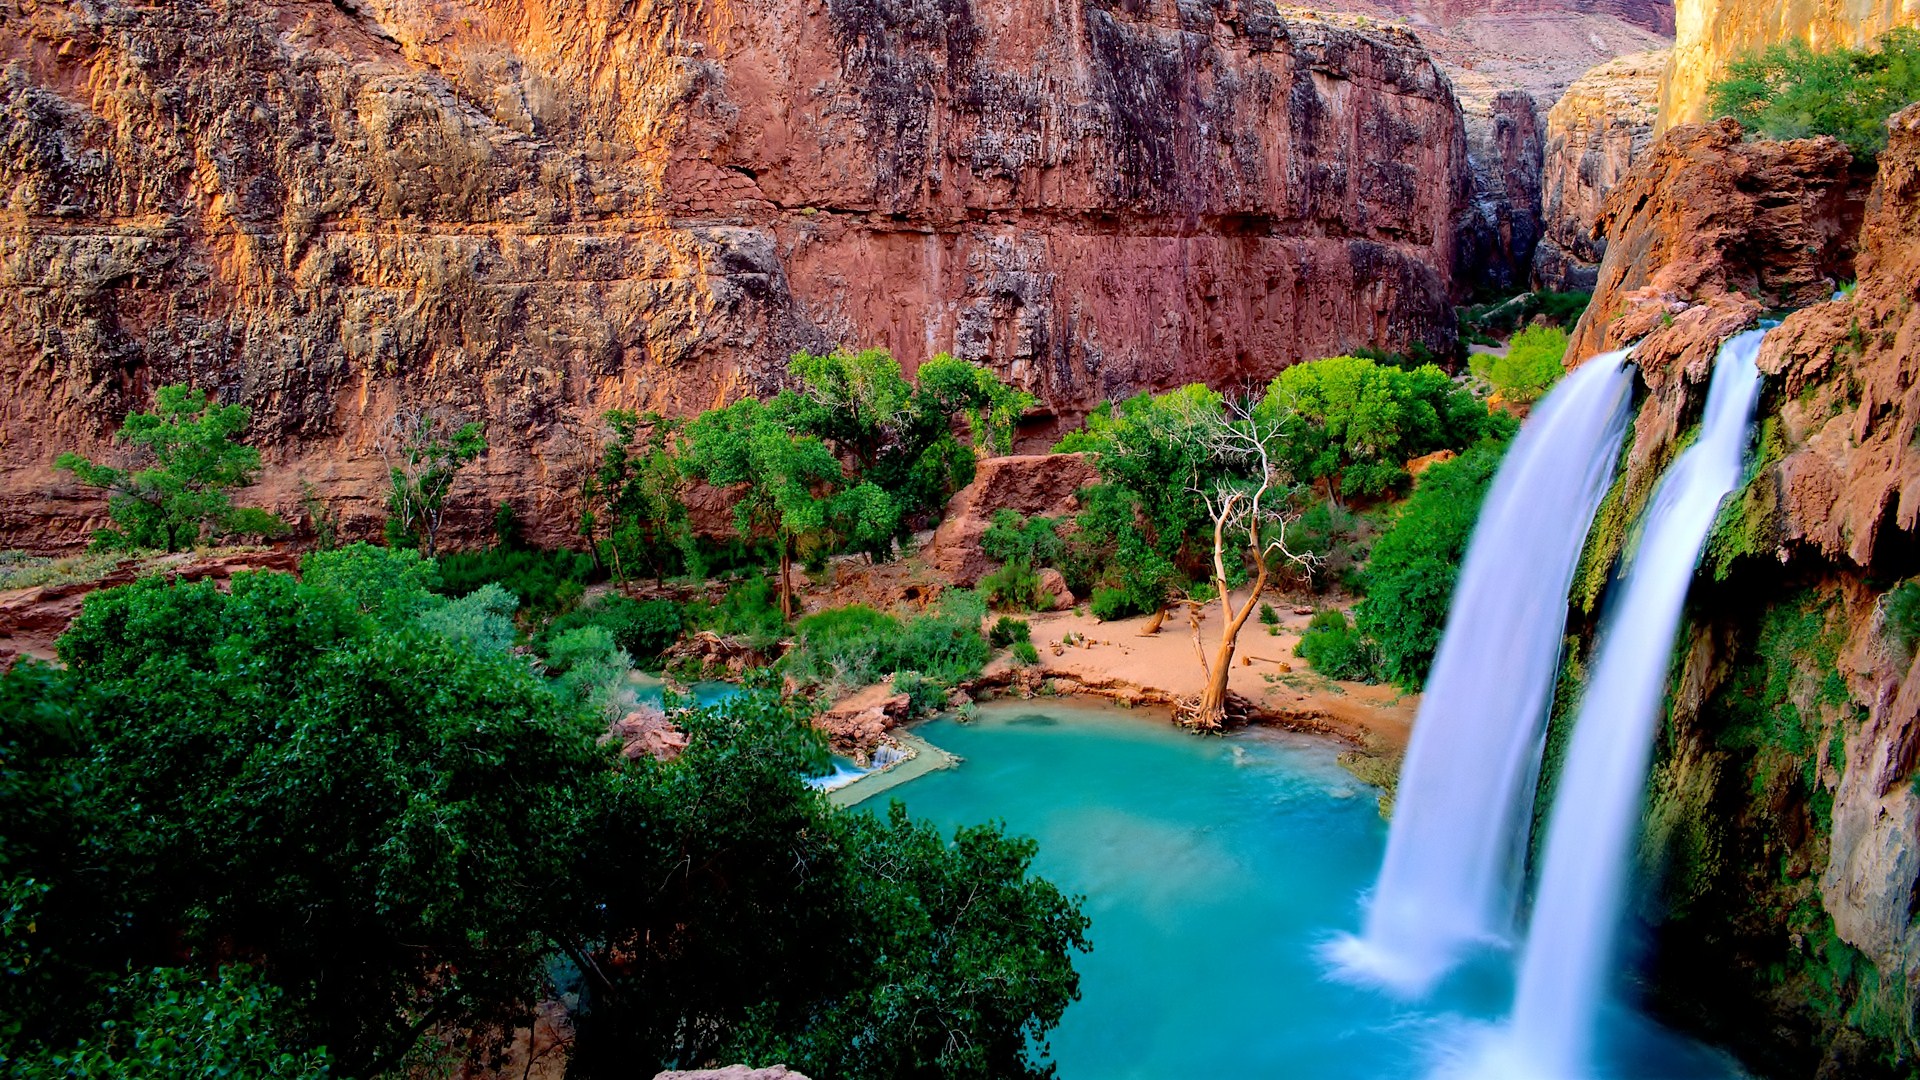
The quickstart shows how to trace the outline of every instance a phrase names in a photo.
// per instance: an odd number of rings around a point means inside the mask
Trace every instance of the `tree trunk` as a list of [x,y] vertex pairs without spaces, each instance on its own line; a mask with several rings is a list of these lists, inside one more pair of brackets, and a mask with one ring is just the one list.
[[1149,636],[1156,635],[1161,629],[1167,614],[1167,607],[1163,604],[1155,612],[1145,627],[1139,631],[1138,636]]
[[1219,730],[1226,721],[1225,704],[1238,635],[1258,604],[1268,579],[1266,564],[1262,561],[1249,597],[1237,612],[1233,609],[1224,574],[1215,580],[1221,593],[1223,615],[1226,619],[1214,662],[1208,673],[1208,683],[1194,715],[1192,726],[1207,730]]
[[783,619],[790,623],[794,614],[794,601],[791,580],[792,542],[791,537],[783,537],[781,541],[780,554],[780,596]]

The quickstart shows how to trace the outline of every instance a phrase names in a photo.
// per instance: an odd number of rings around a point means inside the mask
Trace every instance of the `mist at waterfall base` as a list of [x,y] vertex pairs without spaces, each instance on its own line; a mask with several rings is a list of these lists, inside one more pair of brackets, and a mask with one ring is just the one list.
[[1516,916],[1525,839],[1566,616],[1568,592],[1591,520],[1609,484],[1626,425],[1634,378],[1623,351],[1596,356],[1577,369],[1540,402],[1510,448],[1486,497],[1455,589],[1445,634],[1431,670],[1396,794],[1396,808],[1383,866],[1369,904],[1363,937],[1341,937],[1329,950],[1329,958],[1347,978],[1382,984],[1407,997],[1422,994],[1477,947],[1510,946]]
[[[1075,957],[1084,992],[1047,1039],[1063,1080],[1149,1080],[1209,1076],[1301,1077],[1316,1080],[1402,1080],[1429,1072],[1462,1027],[1490,1027],[1511,1000],[1503,976],[1455,978],[1419,1004],[1399,1001],[1367,988],[1328,981],[1317,954],[1332,930],[1351,919],[1352,905],[1378,865],[1387,832],[1372,790],[1336,764],[1337,746],[1322,738],[1258,729],[1223,738],[1197,738],[1172,726],[1164,713],[1061,699],[986,702],[971,724],[943,718],[915,732],[964,758],[959,767],[926,775],[885,794],[945,829],[995,819],[1040,842],[1034,869],[1066,892],[1085,896],[1093,952]],[[1643,1067],[1638,1077],[1728,1075],[1715,1054],[1630,1016],[1607,1034]]]

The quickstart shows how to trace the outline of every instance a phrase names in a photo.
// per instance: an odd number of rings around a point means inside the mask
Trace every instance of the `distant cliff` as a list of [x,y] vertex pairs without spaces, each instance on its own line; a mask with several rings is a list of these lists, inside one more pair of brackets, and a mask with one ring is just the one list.
[[1665,52],[1632,54],[1593,68],[1573,84],[1547,114],[1543,158],[1542,205],[1543,234],[1533,255],[1533,279],[1543,287],[1559,290],[1591,290],[1597,282],[1598,265],[1605,251],[1605,235],[1597,228],[1607,194],[1625,179],[1632,164],[1651,142],[1655,121],[1659,78],[1667,59]]
[[488,421],[493,448],[468,508],[512,496],[543,541],[569,536],[571,491],[598,413],[615,406],[687,411],[772,386],[792,349],[836,344],[889,346],[909,365],[940,349],[991,365],[1068,417],[1110,395],[1204,379],[1220,384],[1263,378],[1294,361],[1360,347],[1451,346],[1457,239],[1471,196],[1460,115],[1450,87],[1411,33],[1306,15],[1279,16],[1260,0],[1083,0],[1043,6],[1008,0],[650,0],[614,5],[577,0],[273,0],[251,3],[50,0],[10,10],[0,40],[0,282],[10,293],[0,324],[0,546],[53,546],[80,540],[99,504],[47,468],[58,449],[92,450],[159,383],[192,382],[252,407],[273,480],[257,497],[291,511],[300,477],[340,504],[351,528],[369,528],[383,484],[374,433],[398,407],[441,403]]
[[1866,44],[1893,26],[1920,26],[1920,4],[1912,0],[1676,0],[1673,54],[1661,87],[1660,128],[1706,120],[1709,85],[1722,76],[1729,62],[1745,52],[1797,39],[1821,46]]

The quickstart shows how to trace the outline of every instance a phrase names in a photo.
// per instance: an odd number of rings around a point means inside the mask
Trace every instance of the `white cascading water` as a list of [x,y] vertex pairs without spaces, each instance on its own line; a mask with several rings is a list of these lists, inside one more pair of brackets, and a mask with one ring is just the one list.
[[1611,610],[1575,725],[1550,816],[1545,856],[1516,993],[1513,1021],[1484,1076],[1502,1074],[1534,1080],[1573,1080],[1596,1074],[1596,1029],[1616,974],[1618,939],[1657,724],[1685,599],[1703,546],[1724,497],[1739,484],[1760,380],[1756,360],[1764,330],[1739,334],[1724,345],[1716,361],[1699,441],[1684,451],[1662,479],[1644,518],[1640,542]]
[[1595,356],[1567,377],[1537,405],[1499,469],[1473,533],[1403,765],[1383,868],[1369,905],[1363,937],[1337,940],[1327,951],[1342,977],[1379,983],[1406,995],[1423,993],[1474,945],[1511,939],[1523,853],[1567,609],[1567,595],[1592,517],[1611,480],[1627,418],[1633,382],[1624,351]]

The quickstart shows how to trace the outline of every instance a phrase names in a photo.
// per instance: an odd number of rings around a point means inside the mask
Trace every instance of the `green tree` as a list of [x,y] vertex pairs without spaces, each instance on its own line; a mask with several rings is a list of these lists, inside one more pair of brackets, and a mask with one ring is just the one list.
[[791,397],[768,403],[749,398],[699,416],[684,428],[682,460],[689,474],[717,487],[740,487],[741,495],[735,506],[735,525],[741,537],[774,536],[779,550],[779,587],[782,617],[790,621],[795,611],[791,569],[802,544],[822,550],[875,544],[891,537],[898,523],[899,505],[872,481],[849,482],[836,455],[819,437],[798,431],[792,417]]
[[670,442],[679,424],[651,413],[642,415],[623,410],[611,410],[603,417],[611,432],[584,490],[582,532],[592,543],[603,518],[607,534],[597,547],[619,581],[636,574],[662,579],[668,574],[697,566],[694,536],[684,500],[685,474]]
[[1778,140],[1829,134],[1841,140],[1857,155],[1870,160],[1887,146],[1886,121],[1893,113],[1920,98],[1920,30],[1902,26],[1888,31],[1868,51],[1839,47],[1821,51],[1798,39],[1740,56],[1728,65],[1726,75],[1709,88],[1711,113],[1738,119],[1747,129]]
[[156,391],[154,411],[129,413],[115,440],[152,461],[150,466],[125,469],[96,464],[71,451],[57,456],[55,468],[73,473],[83,484],[109,491],[108,512],[115,527],[96,531],[93,546],[103,550],[151,548],[169,551],[185,550],[206,538],[230,535],[278,535],[287,531],[284,522],[261,509],[233,507],[229,489],[251,484],[262,466],[259,451],[235,441],[249,427],[251,414],[245,406],[214,404],[204,390],[169,385]]
[[1568,332],[1558,327],[1531,324],[1511,337],[1506,355],[1494,358],[1489,373],[1490,381],[1503,397],[1519,403],[1530,403],[1539,399],[1564,373],[1564,359],[1569,343]]
[[386,533],[389,545],[420,547],[428,557],[435,553],[449,495],[462,470],[487,451],[483,425],[478,421],[462,423],[442,410],[419,410],[397,413],[387,425],[381,449],[389,470],[390,487]]
[[1506,444],[1492,441],[1477,445],[1454,461],[1437,464],[1424,472],[1414,492],[1399,511],[1388,531],[1376,542],[1367,570],[1367,595],[1354,611],[1356,629],[1379,646],[1381,667],[1387,678],[1412,691],[1422,686],[1443,631],[1454,585],[1481,505],[1503,455]]
[[1460,449],[1504,426],[1510,430],[1511,419],[1490,418],[1483,404],[1440,369],[1430,365],[1409,370],[1382,365],[1370,359],[1339,356],[1296,365],[1283,371],[1268,388],[1268,401],[1289,411],[1284,454],[1290,473],[1304,483],[1324,484],[1330,502],[1338,495],[1370,497],[1394,491],[1407,481],[1405,464],[1410,458],[1443,449]]

